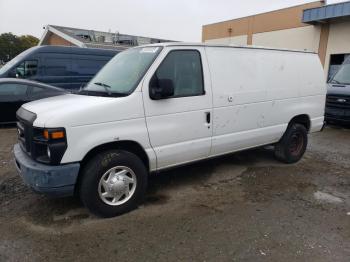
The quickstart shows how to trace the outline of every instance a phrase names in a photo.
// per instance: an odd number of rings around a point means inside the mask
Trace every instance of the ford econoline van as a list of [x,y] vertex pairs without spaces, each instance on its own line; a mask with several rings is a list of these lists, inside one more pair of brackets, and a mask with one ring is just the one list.
[[325,120],[329,123],[350,124],[350,58],[347,58],[338,71],[334,76],[328,85],[328,90],[327,94],[326,103]]
[[14,148],[16,166],[24,181],[36,191],[57,196],[78,194],[86,207],[96,214],[105,217],[115,216],[132,210],[140,203],[146,191],[148,174],[241,150],[267,145],[274,145],[276,158],[286,163],[294,163],[301,159],[307,147],[309,133],[320,131],[323,127],[326,89],[323,69],[317,54],[301,52],[248,47],[216,46],[201,44],[166,43],[133,48],[118,54],[99,72],[79,94],[70,94],[29,103],[22,106],[17,113],[18,121],[19,142]]
[[0,69],[0,78],[19,78],[37,81],[58,87],[68,89],[78,89],[85,84],[114,56],[120,51],[116,50],[111,50],[88,48],[57,46],[35,46],[21,53],[10,61]]

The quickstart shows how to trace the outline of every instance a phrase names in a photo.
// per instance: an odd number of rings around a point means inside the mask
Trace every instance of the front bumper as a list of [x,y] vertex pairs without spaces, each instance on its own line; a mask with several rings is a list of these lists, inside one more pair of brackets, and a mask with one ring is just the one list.
[[339,123],[350,124],[350,110],[346,108],[334,108],[326,107],[325,118],[326,122],[334,122]]
[[18,143],[14,147],[14,155],[15,159],[16,167],[19,173],[26,184],[31,187],[34,191],[55,197],[60,197],[71,196],[74,194],[74,190],[78,175],[80,166],[80,164],[78,163],[56,166],[52,166],[39,163],[30,158],[22,149]]
[[326,118],[325,116],[325,121],[328,123],[333,123],[346,124],[350,124],[350,120],[336,117],[328,116]]

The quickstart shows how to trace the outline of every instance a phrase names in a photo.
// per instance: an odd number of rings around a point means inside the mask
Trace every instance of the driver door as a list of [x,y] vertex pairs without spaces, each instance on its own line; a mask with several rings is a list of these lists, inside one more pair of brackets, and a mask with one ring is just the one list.
[[[163,51],[160,56],[151,68],[143,83],[143,94],[146,119],[150,142],[157,156],[157,169],[161,169],[201,159],[208,157],[211,149],[212,127],[212,94],[208,66],[202,61],[206,61],[204,48],[171,47]],[[171,80],[174,88],[174,94],[165,98],[155,100],[150,97],[149,92],[149,85],[156,79],[164,79]]]

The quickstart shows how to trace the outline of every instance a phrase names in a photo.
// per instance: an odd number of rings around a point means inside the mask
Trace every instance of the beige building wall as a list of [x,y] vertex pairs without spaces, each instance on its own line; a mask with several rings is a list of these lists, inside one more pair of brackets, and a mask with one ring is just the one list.
[[246,35],[242,35],[240,36],[239,36],[223,38],[214,39],[206,40],[205,43],[214,44],[234,45],[247,45],[248,36]]
[[329,33],[328,43],[327,47],[325,65],[325,72],[328,72],[330,61],[330,56],[333,54],[350,54],[350,22],[343,22],[339,23],[332,23],[330,24]]
[[252,35],[260,33],[289,29],[309,26],[309,25],[302,23],[302,14],[305,9],[323,6],[324,2],[321,1],[314,2],[273,11],[261,14],[221,22],[207,25],[204,25],[202,29],[202,41],[205,42],[208,40],[217,39],[222,39],[230,37],[234,37],[244,35],[248,35],[247,44],[251,44]]
[[321,28],[313,26],[304,26],[306,27],[301,27],[289,29],[275,31],[255,34],[253,36],[253,45],[268,47],[279,48],[293,49],[314,52],[318,52],[320,40]]
[[75,45],[71,43],[57,35],[53,34],[51,34],[47,40],[47,45],[53,45],[70,46],[75,46]]

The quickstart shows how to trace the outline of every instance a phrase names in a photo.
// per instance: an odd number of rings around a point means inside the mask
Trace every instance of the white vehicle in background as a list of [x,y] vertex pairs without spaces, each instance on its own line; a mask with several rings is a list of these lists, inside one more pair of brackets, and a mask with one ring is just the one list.
[[328,89],[326,101],[325,117],[325,121],[328,123],[345,124],[350,125],[350,56],[344,62],[340,68],[330,81],[328,85]]
[[78,194],[86,207],[96,214],[105,217],[115,216],[129,211],[137,207],[145,193],[149,173],[245,149],[267,145],[275,145],[275,156],[284,163],[294,163],[301,159],[307,147],[307,134],[321,130],[323,126],[326,89],[323,70],[317,54],[310,53],[249,47],[213,46],[202,44],[165,43],[130,49],[119,54],[106,65],[79,94],[71,94],[24,104],[18,113],[19,144],[15,145],[14,150],[17,167],[25,182],[36,191],[58,196]]

